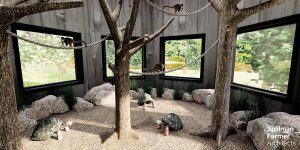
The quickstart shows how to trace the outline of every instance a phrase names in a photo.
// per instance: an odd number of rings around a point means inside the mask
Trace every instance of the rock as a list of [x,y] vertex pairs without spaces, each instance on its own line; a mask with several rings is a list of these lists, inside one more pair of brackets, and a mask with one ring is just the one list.
[[182,100],[187,102],[191,102],[194,101],[192,95],[188,93],[184,93],[182,97]]
[[[294,118],[295,120],[298,117],[284,113],[272,113],[260,118],[256,119],[249,122],[248,123],[247,129],[247,133],[252,139],[257,149],[268,150],[275,150],[279,149],[286,150],[299,150],[300,148],[300,136],[295,133],[295,132],[299,132],[296,128],[291,125],[295,125],[295,123],[291,123],[290,121]],[[277,119],[269,118],[267,117],[272,117],[277,118],[274,116],[280,116],[283,115],[281,120],[280,118]],[[282,125],[283,121],[288,121],[285,124],[287,125]]]
[[178,92],[180,100],[181,99],[183,99],[183,95],[186,93],[189,93],[187,91],[183,90],[179,90]]
[[133,90],[130,90],[130,93],[131,99],[138,99],[139,95],[139,93]]
[[32,114],[31,116],[34,116],[34,118],[29,118],[32,119],[37,120],[48,117],[49,115],[53,113],[53,108],[56,103],[57,99],[57,97],[52,95],[50,95],[38,100],[33,102],[30,108],[32,108],[31,110],[32,112],[30,113],[35,113],[35,115]]
[[109,89],[111,90],[113,86],[109,83],[105,83],[99,86],[94,87],[89,91],[87,93],[84,97],[84,99],[87,99],[85,100],[90,101],[95,98],[98,93],[102,90],[109,90]]
[[265,116],[265,117],[272,118],[277,124],[286,126],[290,126],[294,127],[297,131],[300,131],[300,116],[298,115],[291,115],[287,113],[283,112],[273,112],[275,113],[270,113]]
[[35,120],[39,119],[36,115],[38,110],[37,110],[34,108],[27,108],[22,111],[25,113],[26,117],[27,117],[31,119]]
[[208,108],[213,109],[215,105],[215,97],[213,92],[212,95],[205,96],[207,97],[205,98],[204,102]]
[[200,104],[202,104],[209,100],[210,100],[211,95],[215,92],[214,91],[213,89],[197,89],[193,91],[192,90],[192,94],[194,101]]
[[164,93],[162,94],[162,98],[170,100],[174,100],[175,90],[166,88],[164,88]]
[[18,115],[18,120],[20,127],[19,125],[20,129],[20,132],[22,132],[33,127],[37,124],[37,121],[29,118],[27,117],[24,111],[20,111]]
[[74,98],[76,99],[76,102],[73,106],[73,110],[77,112],[80,112],[92,109],[94,106],[93,104],[89,102],[82,98],[78,97]]
[[157,88],[151,88],[150,94],[152,98],[156,98],[157,96]]
[[110,104],[114,104],[116,99],[115,96],[115,91],[111,91],[101,90],[91,101],[93,104],[97,106]]
[[34,130],[30,139],[34,141],[44,141],[50,138],[54,133],[58,131],[61,126],[63,122],[62,120],[55,118],[49,118],[42,120],[36,127]]
[[247,111],[237,111],[231,114],[230,119],[231,124],[235,127],[233,128],[235,128],[239,130],[246,130],[247,128],[247,126],[248,122],[258,117],[259,117],[257,113],[255,111],[249,110],[245,110]]
[[137,88],[137,91],[139,95],[141,95],[145,93],[145,90],[141,88]]
[[56,100],[54,105],[52,109],[52,113],[64,113],[69,111],[69,108],[65,101],[63,96],[59,96]]
[[107,91],[115,91],[115,85],[113,85],[113,86],[107,89]]

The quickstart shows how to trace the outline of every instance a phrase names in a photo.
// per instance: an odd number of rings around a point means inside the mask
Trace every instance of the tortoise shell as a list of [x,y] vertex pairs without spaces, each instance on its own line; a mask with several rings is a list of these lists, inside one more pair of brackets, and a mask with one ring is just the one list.
[[36,126],[36,128],[34,130],[30,139],[34,141],[44,141],[50,138],[54,133],[54,132],[58,131],[61,126],[63,122],[62,120],[55,118],[48,118],[43,120]]
[[161,120],[167,125],[169,125],[171,130],[175,131],[179,130],[183,128],[183,124],[182,121],[178,115],[174,113],[169,113]]

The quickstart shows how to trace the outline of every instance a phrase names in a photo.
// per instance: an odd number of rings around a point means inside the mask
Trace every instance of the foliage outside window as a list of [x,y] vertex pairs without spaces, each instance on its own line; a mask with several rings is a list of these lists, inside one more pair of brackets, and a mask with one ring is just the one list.
[[[166,40],[164,44],[165,53],[164,54],[165,66],[165,70],[170,70],[185,65],[185,64],[194,60],[199,56],[202,54],[203,43],[203,39],[201,38],[197,38],[193,39],[182,39],[170,40]],[[167,73],[164,75],[170,77],[191,78],[196,78],[194,79],[200,78],[201,68],[201,59],[198,59],[200,60],[184,68],[175,71],[173,72]]]
[[[74,50],[66,49],[61,50],[43,47],[19,40],[18,41],[20,58],[23,84],[25,88],[30,87],[43,85],[56,83],[68,81],[76,80],[75,63]],[[57,45],[61,44],[61,36],[57,35],[26,31],[21,30],[17,30],[18,35],[35,41],[41,43],[46,43],[49,45]]]
[[292,25],[287,25],[275,27],[254,31],[238,34],[237,41],[237,46],[235,63],[234,76],[234,83],[241,84],[257,88],[280,93],[287,94],[288,84],[290,72],[293,49],[296,26],[296,24],[290,24]]
[[[115,49],[113,40],[105,40],[105,50],[106,57],[106,77],[114,77],[114,76],[113,72],[109,69],[108,64],[109,62],[114,63],[115,61]],[[131,57],[130,64],[130,71],[141,72],[142,72],[143,63],[142,50],[141,50],[135,54]],[[141,75],[135,74],[130,74],[130,76],[139,76]]]

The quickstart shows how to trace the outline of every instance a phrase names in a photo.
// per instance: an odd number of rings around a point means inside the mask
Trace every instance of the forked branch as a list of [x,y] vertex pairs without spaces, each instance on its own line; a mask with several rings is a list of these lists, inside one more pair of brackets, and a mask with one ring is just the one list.
[[271,0],[264,2],[260,4],[247,8],[246,8],[239,10],[238,11],[237,16],[236,14],[236,19],[241,19],[243,20],[248,17],[254,14],[264,10],[280,4],[286,1],[287,0]]
[[113,20],[116,21],[117,21],[120,15],[121,10],[123,5],[124,0],[119,0],[119,1],[113,13]]
[[162,33],[163,33],[168,26],[173,22],[175,18],[174,17],[172,18],[160,29],[151,35],[146,37],[144,35],[144,37],[137,40],[131,43],[130,43],[128,47],[132,47],[129,51],[131,56],[138,52],[142,47],[153,40],[157,37]]
[[216,10],[216,11],[220,13],[221,12],[223,7],[223,3],[219,0],[209,0],[209,1]]

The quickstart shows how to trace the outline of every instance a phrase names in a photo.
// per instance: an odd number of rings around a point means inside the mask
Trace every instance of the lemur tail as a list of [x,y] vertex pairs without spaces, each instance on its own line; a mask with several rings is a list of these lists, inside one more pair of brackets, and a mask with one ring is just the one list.
[[173,8],[169,6],[163,6],[162,10],[163,9],[168,8]]

